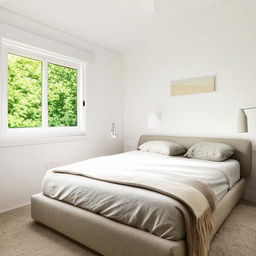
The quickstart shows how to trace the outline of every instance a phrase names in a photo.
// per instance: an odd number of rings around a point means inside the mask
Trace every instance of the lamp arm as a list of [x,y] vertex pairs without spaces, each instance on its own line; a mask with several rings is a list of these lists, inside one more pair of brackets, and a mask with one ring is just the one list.
[[256,107],[249,107],[247,108],[241,108],[244,110],[256,109]]

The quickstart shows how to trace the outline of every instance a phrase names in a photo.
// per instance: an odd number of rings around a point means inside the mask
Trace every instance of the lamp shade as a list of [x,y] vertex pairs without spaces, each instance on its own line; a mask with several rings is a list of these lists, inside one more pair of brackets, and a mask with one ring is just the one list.
[[237,122],[237,131],[240,133],[244,133],[248,132],[248,124],[247,117],[245,113],[244,109],[239,109],[238,117]]
[[155,113],[152,113],[148,115],[147,123],[147,127],[151,129],[157,128],[160,127],[161,123],[161,116],[159,114]]

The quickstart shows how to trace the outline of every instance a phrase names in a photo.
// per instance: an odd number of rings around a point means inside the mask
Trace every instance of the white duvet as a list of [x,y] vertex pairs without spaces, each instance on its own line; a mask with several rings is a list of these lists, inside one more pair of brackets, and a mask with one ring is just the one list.
[[[147,231],[160,237],[171,240],[179,240],[185,238],[185,225],[182,214],[176,206],[180,203],[165,195],[144,189],[105,182],[92,179],[81,176],[64,173],[59,173],[48,171],[43,182],[43,193],[52,198],[66,202],[99,214],[103,216],[122,223]],[[207,184],[211,187],[216,196],[219,201],[225,194],[240,178],[240,169],[238,161],[231,159],[224,162],[213,162],[201,160],[197,160],[180,157],[171,157],[163,155],[145,152],[135,151],[125,153],[112,156],[91,159],[63,167],[60,169],[71,170],[77,170],[82,169],[85,165],[93,168],[96,166],[101,169],[107,171],[108,168],[121,168],[125,171],[134,168],[143,170],[143,172],[160,172],[171,177],[172,172],[178,173],[182,177],[195,179]]]

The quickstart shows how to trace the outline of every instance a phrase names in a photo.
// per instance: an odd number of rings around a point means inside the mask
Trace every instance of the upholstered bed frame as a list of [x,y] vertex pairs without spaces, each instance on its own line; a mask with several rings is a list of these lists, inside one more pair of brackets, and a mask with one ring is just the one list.
[[[41,194],[38,194],[31,197],[31,214],[33,219],[46,225],[58,231],[105,256],[183,256],[187,255],[186,244],[185,240],[175,241],[171,241],[163,239],[144,231],[116,222],[96,214],[60,201],[52,199]],[[243,139],[219,138],[187,137],[162,136],[154,135],[142,135],[139,140],[139,145],[147,141],[154,140],[168,140],[183,145],[187,148],[201,141],[209,141],[226,143],[233,146],[236,150],[233,158],[240,162],[241,174],[241,180],[236,184],[232,188],[217,205],[217,209],[214,214],[214,222],[215,226],[213,236],[217,231],[222,223],[237,203],[243,193],[246,179],[251,174],[252,148],[251,142]]]

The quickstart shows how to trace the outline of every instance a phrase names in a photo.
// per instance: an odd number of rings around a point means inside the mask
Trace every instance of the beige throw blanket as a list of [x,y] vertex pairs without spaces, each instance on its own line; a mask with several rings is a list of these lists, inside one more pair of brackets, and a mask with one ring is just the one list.
[[134,165],[126,163],[123,167],[121,163],[117,163],[106,160],[106,158],[98,158],[91,161],[91,160],[83,162],[83,164],[73,165],[55,168],[49,171],[59,173],[65,173],[84,176],[92,179],[129,186],[139,187],[145,189],[157,192],[173,198],[181,202],[183,206],[179,208],[185,218],[189,256],[206,256],[208,252],[212,229],[213,228],[212,219],[212,213],[215,208],[215,196],[209,186],[201,182],[190,179],[185,179],[173,173],[170,181],[170,175],[165,175],[161,172],[151,171],[147,168],[143,169],[140,168],[136,169]]

